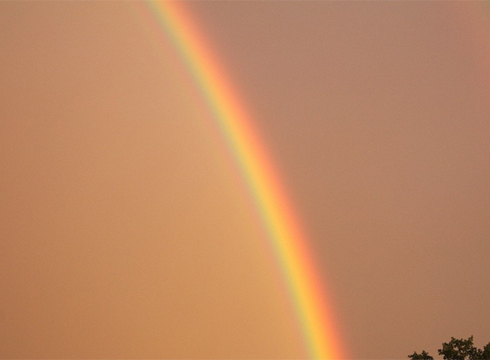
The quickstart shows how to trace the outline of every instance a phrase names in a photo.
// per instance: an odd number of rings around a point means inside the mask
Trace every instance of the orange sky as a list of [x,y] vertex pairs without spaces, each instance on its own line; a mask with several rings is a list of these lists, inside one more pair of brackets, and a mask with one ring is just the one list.
[[[212,119],[167,40],[156,33],[142,8],[131,2],[0,2],[0,163],[2,171],[0,181],[0,358],[304,358],[290,306],[285,299],[258,224],[212,126]],[[474,336],[478,346],[488,341],[490,254],[490,146],[490,72],[483,67],[490,52],[490,12],[479,2],[242,2],[206,1],[187,3],[226,66],[278,164],[315,249],[337,309],[347,349],[356,359],[399,358],[426,348],[434,355],[438,346],[449,338]]]

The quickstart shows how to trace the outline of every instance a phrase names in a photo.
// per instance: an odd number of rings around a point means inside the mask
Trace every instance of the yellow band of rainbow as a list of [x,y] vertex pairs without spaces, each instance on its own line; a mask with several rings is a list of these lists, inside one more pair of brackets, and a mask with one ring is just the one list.
[[226,142],[233,154],[250,190],[267,232],[279,266],[283,274],[310,357],[314,359],[339,359],[344,358],[339,337],[336,332],[334,317],[324,290],[324,283],[320,277],[306,239],[268,154],[254,127],[253,122],[242,105],[225,72],[188,13],[186,13],[182,3],[147,1],[148,5],[167,35],[173,42],[212,111],[217,124]]

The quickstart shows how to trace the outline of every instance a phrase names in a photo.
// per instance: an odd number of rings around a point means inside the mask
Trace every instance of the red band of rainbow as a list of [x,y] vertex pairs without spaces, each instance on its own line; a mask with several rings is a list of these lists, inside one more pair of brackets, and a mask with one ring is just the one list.
[[340,359],[345,357],[341,347],[341,343],[335,328],[334,316],[324,291],[324,285],[315,265],[315,261],[308,247],[308,243],[267,152],[255,129],[251,120],[236,94],[222,67],[190,17],[184,10],[182,3],[147,1],[148,5],[167,35],[170,37],[212,111],[217,124],[227,144],[232,151],[246,181],[269,236],[270,241],[296,311],[296,315],[302,331],[310,357],[316,359]]

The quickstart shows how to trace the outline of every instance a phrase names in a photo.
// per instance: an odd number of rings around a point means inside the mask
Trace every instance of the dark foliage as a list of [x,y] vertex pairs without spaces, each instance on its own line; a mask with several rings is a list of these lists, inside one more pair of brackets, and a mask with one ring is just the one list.
[[[438,350],[439,355],[443,355],[443,360],[490,360],[490,342],[481,349],[476,348],[473,344],[473,336],[471,336],[467,339],[455,339],[453,336],[450,341],[442,344],[442,348]],[[415,352],[411,355],[407,356],[412,360],[435,360],[425,351],[419,354]]]

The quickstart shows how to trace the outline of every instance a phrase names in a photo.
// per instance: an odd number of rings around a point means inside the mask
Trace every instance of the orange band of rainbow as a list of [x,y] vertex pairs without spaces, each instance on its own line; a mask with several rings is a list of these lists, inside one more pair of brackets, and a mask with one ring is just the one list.
[[255,203],[263,221],[294,305],[310,357],[317,359],[344,359],[340,340],[335,330],[335,323],[333,313],[329,307],[322,280],[318,274],[314,260],[293,210],[266,150],[249,116],[246,112],[230,83],[225,72],[188,13],[184,12],[183,3],[147,1],[148,5],[167,34],[172,40],[214,114],[217,124],[227,144],[232,151],[252,194]]

